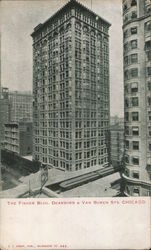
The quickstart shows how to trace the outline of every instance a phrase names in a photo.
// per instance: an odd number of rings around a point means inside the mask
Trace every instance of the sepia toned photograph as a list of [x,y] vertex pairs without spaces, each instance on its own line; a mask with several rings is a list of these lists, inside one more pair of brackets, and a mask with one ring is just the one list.
[[0,198],[67,198],[90,197],[134,197],[151,196],[151,0],[41,0],[7,1],[1,1],[1,29],[0,116]]

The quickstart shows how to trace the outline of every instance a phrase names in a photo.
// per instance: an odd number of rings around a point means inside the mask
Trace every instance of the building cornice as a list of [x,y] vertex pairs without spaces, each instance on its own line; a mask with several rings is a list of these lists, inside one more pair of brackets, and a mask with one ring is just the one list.
[[124,30],[124,27],[134,22],[138,22],[143,20],[149,17],[151,17],[151,14],[148,14],[141,17],[137,18],[136,18],[132,20],[127,21],[125,24],[124,23],[122,27]]
[[151,182],[138,179],[135,179],[127,177],[125,174],[122,174],[123,179],[126,180],[127,183],[130,183],[141,186],[146,186],[151,188]]
[[97,19],[99,19],[108,25],[109,28],[111,25],[112,24],[108,22],[108,21],[103,18],[99,16],[94,12],[86,7],[80,3],[74,0],[75,1],[71,0],[69,2],[62,7],[48,19],[43,23],[41,23],[34,28],[34,32],[30,35],[33,37],[42,29],[47,25],[48,25],[48,23],[54,19],[58,16],[59,16],[61,12],[63,12],[69,7],[76,7],[74,6],[80,7],[80,8],[85,10],[91,13],[94,16],[99,18]]

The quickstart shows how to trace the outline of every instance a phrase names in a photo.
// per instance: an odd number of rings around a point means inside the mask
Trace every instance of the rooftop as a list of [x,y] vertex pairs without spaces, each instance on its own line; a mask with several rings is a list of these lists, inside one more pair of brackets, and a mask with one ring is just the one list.
[[[19,179],[20,183],[17,187],[13,188],[0,192],[0,197],[3,198],[27,197],[29,197],[29,185],[32,192],[33,191],[33,197],[43,197],[47,196],[52,197],[55,195],[58,196],[54,192],[46,187],[54,183],[60,182],[68,179],[74,177],[78,176],[84,173],[88,173],[94,171],[94,167],[83,170],[71,172],[66,172],[56,169],[49,169],[48,172],[48,180],[45,185],[44,190],[44,195],[43,192],[38,196],[39,194],[35,191],[40,189],[41,183],[41,173],[39,170],[37,173],[28,175],[29,176],[22,177]],[[95,197],[99,196],[110,197],[114,196],[117,194],[117,190],[111,188],[111,182],[118,180],[120,177],[119,173],[115,173],[111,175],[97,180],[67,191],[59,194],[60,197],[80,197],[84,196]],[[97,166],[96,165],[95,170],[99,169],[101,168]]]
[[86,184],[72,189],[64,192],[60,194],[64,197],[111,197],[116,196],[119,192],[119,190],[112,187],[111,184],[112,182],[116,182],[117,181],[121,178],[119,173],[115,173],[113,174],[97,180],[95,181],[90,182]]
[[106,20],[99,16],[97,15],[99,14],[97,14],[85,6],[76,0],[69,0],[67,4],[66,4],[62,7],[56,12],[48,19],[43,23],[38,24],[34,29],[34,32],[30,35],[33,37],[37,31],[41,30],[43,27],[56,17],[60,14],[60,12],[64,11],[67,8],[73,6],[77,6],[89,12],[94,16],[98,18],[96,19],[99,20],[99,19],[107,24],[109,25],[107,26],[111,26],[111,24]]

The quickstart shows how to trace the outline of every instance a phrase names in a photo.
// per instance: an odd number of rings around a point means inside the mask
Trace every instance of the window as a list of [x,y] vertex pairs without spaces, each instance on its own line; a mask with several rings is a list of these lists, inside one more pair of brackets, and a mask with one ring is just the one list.
[[30,132],[30,127],[27,127],[27,132]]
[[148,90],[151,91],[151,82],[148,82]]
[[138,98],[139,97],[132,97],[132,106],[135,107],[139,105]]
[[150,122],[151,120],[151,111],[148,111],[148,118]]
[[151,31],[151,21],[149,21],[145,23],[145,31],[148,31],[146,32]]
[[128,37],[128,31],[127,29],[124,33],[124,38]]
[[132,27],[131,30],[131,35],[136,34],[137,34],[137,27]]
[[125,135],[129,135],[129,126],[125,126]]
[[125,80],[128,80],[128,76],[129,76],[128,74],[128,70],[125,70],[124,72],[124,76]]
[[125,168],[125,171],[124,172],[126,176],[129,176],[129,169]]
[[128,43],[125,43],[124,46],[124,52],[126,53],[128,50]]
[[138,54],[131,54],[131,63],[137,63],[138,61]]
[[134,141],[132,142],[133,146],[133,150],[139,150],[139,141]]
[[134,93],[138,92],[138,84],[139,83],[135,82],[131,84],[131,92]]
[[147,61],[151,61],[151,49],[150,51],[146,51],[146,53]]
[[131,2],[131,6],[136,6],[137,4],[137,0],[132,0]]
[[135,165],[139,165],[139,157],[132,157],[132,163]]
[[147,76],[151,76],[151,67],[147,67]]
[[124,58],[124,62],[125,66],[128,65],[128,56],[125,56]]
[[125,155],[125,163],[129,163],[129,155]]
[[131,49],[136,49],[137,47],[137,40],[132,40],[131,43]]
[[137,17],[137,12],[136,11],[132,11],[131,18],[132,19],[138,18]]
[[129,93],[128,85],[125,85],[124,89],[125,93]]
[[147,41],[145,43],[145,50],[147,51],[151,49],[151,40]]
[[127,140],[126,139],[125,144],[126,149],[129,149],[129,141]]
[[76,29],[79,30],[81,29],[81,24],[78,22],[76,22],[75,25]]
[[126,22],[130,19],[129,18],[128,14],[124,16],[124,22]]
[[148,105],[151,106],[151,97],[148,97]]
[[138,179],[139,179],[139,172],[132,172],[132,177]]
[[132,135],[138,136],[139,134],[139,127],[135,126],[133,127],[132,128]]
[[138,121],[139,119],[139,113],[137,112],[132,112],[132,121]]
[[125,100],[125,107],[129,107],[129,101],[127,97]]
[[137,68],[133,68],[132,70],[131,68],[130,74],[132,78],[134,77],[138,77],[138,69]]
[[149,126],[148,129],[148,135],[151,136],[151,126]]
[[129,112],[125,112],[125,121],[129,121]]
[[130,194],[130,191],[129,186],[126,186],[125,189],[127,194]]
[[149,151],[151,151],[151,142],[149,142]]
[[135,196],[139,196],[140,195],[140,191],[139,188],[134,188],[133,191],[133,195]]

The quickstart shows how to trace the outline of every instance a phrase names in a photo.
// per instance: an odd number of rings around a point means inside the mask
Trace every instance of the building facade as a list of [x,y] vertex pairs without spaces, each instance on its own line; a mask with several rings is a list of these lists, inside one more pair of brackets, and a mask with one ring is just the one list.
[[123,175],[123,180],[125,183],[125,189],[124,191],[126,195],[135,196],[143,196],[151,195],[151,0],[123,0],[123,30],[124,64],[124,85],[125,107],[125,171]]
[[124,119],[116,116],[117,117],[111,117],[110,122],[111,126],[110,127],[110,132],[111,140],[110,138],[111,148],[111,162],[114,168],[115,167],[121,166],[121,168],[123,164],[124,150]]
[[10,92],[9,93],[10,111],[10,121],[13,122],[18,122],[22,120],[32,121],[33,113],[32,107],[33,109],[33,97],[31,93],[29,92],[24,92],[12,91]]
[[20,122],[18,123],[9,123],[5,124],[5,128],[4,137],[5,137],[4,142],[4,148],[9,151],[13,152],[22,156],[32,155],[32,143],[33,145],[32,138],[32,123],[30,122]]
[[4,124],[7,123],[8,123],[9,119],[9,105],[8,92],[8,88],[5,88],[1,87],[0,100],[0,143],[3,144],[4,138]]
[[37,26],[32,34],[33,40],[33,74],[34,118],[33,116],[34,124],[34,159],[38,160],[43,163],[69,171],[74,171],[94,166],[98,164],[102,166],[108,166],[108,146],[109,114],[110,114],[109,105],[109,36],[108,32],[110,24],[76,1],[71,0],[49,19],[44,23]]

